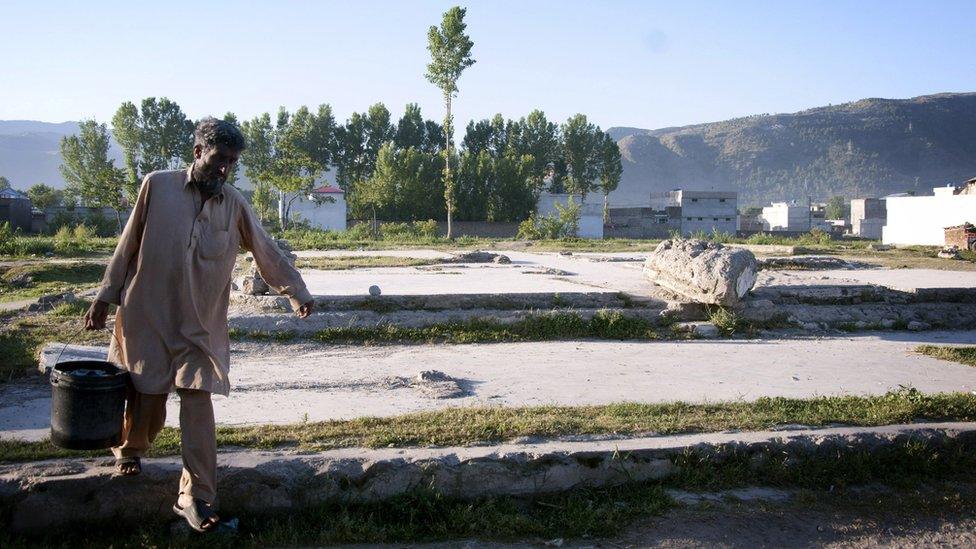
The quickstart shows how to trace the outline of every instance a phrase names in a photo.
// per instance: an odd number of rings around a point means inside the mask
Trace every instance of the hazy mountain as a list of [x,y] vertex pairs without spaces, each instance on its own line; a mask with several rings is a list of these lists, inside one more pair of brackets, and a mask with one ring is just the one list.
[[[876,196],[909,190],[926,194],[934,186],[961,182],[976,175],[976,93],[929,95],[906,100],[868,99],[846,104],[817,108],[791,114],[761,115],[705,124],[651,130],[623,127],[607,129],[621,147],[624,171],[619,189],[610,196],[615,205],[646,205],[649,193],[676,189],[738,189],[742,205],[759,205],[774,200],[809,197],[821,201],[833,195],[854,196]],[[77,122],[56,124],[28,121],[0,121],[0,173],[22,190],[39,181],[61,188],[64,182],[58,170],[60,137],[77,132]],[[121,153],[113,143],[112,155],[121,167]]]
[[50,123],[32,121],[13,120],[0,122],[0,175],[5,176],[15,188],[24,189],[35,183],[44,183],[60,188],[64,186],[63,178],[59,172],[60,158],[59,143],[62,136],[78,133],[78,122]]
[[976,93],[930,95],[903,100],[871,99],[788,114],[762,115],[691,126],[650,130],[631,128],[609,128],[610,134],[619,140],[624,164],[622,182],[610,201],[618,205],[647,203],[648,193],[676,189],[732,189],[740,191],[740,203],[758,205],[775,200],[807,197],[822,201],[833,195],[876,196],[909,190],[931,194],[931,187],[952,183],[957,184],[976,175]]

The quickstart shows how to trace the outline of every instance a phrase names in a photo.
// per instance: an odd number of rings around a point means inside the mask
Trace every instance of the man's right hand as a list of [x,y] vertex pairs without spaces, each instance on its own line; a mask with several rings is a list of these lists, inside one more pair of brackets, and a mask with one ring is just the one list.
[[84,321],[86,330],[100,330],[105,328],[109,305],[107,302],[95,300],[85,314]]

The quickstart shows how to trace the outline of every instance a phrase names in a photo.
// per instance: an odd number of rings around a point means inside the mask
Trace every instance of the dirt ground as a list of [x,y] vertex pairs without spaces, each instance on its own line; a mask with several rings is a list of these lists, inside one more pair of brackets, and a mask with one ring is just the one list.
[[[812,502],[797,497],[786,503],[774,501],[730,501],[682,506],[662,516],[637,520],[618,535],[607,538],[534,540],[508,543],[485,542],[474,540],[434,544],[397,545],[401,547],[445,548],[450,547],[478,548],[511,547],[621,548],[654,547],[676,548],[693,547],[839,547],[866,548],[889,547],[976,547],[976,520],[971,509],[955,500],[959,492],[941,488],[911,504],[902,503],[889,508],[885,496],[871,495],[874,488],[867,490],[864,501],[852,502],[849,495],[835,501],[829,496],[817,495]],[[381,546],[355,545],[360,548]]]

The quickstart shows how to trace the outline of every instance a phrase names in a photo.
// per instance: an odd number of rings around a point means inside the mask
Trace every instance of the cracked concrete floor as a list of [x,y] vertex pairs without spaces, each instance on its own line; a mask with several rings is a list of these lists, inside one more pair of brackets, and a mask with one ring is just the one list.
[[[976,390],[976,368],[915,354],[911,350],[920,343],[976,345],[976,331],[877,332],[841,337],[763,340],[713,340],[642,342],[595,341],[446,345],[334,346],[314,344],[236,343],[232,350],[232,395],[214,398],[218,422],[230,425],[297,422],[372,416],[388,416],[452,406],[496,406],[583,405],[627,401],[640,402],[753,400],[765,396],[803,397],[846,394],[882,394],[906,385],[928,393]],[[0,385],[0,438],[36,439],[46,437],[50,411],[50,389],[39,378]],[[412,377],[422,370],[438,370],[458,380],[466,396],[438,399],[401,380]],[[169,425],[178,418],[177,398],[170,399]]]

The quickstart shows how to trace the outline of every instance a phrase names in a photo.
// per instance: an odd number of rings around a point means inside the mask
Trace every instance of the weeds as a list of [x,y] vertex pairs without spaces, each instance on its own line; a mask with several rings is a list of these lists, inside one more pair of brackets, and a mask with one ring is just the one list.
[[718,306],[713,308],[710,307],[706,309],[710,322],[716,326],[723,335],[730,336],[734,335],[744,327],[744,323],[740,317],[734,310],[724,307]]
[[11,301],[88,288],[94,286],[103,277],[105,266],[93,263],[29,263],[10,267],[0,267],[0,301]]
[[[347,447],[373,447],[453,446],[501,442],[522,437],[552,438],[587,435],[637,436],[711,432],[730,430],[765,430],[780,425],[828,426],[833,425],[875,426],[923,421],[976,421],[976,395],[961,393],[926,395],[908,388],[878,396],[819,397],[808,399],[762,398],[752,402],[693,404],[679,402],[662,404],[620,403],[595,406],[552,406],[513,408],[452,408],[387,417],[242,427],[219,426],[217,432],[218,446],[225,447],[268,449],[286,447],[300,451],[316,451]],[[0,461],[25,461],[71,456],[94,456],[98,453],[60,450],[45,442],[8,441],[0,441]],[[166,427],[152,449],[152,456],[179,454],[179,430]]]
[[415,328],[387,324],[365,327],[342,327],[328,328],[305,336],[287,332],[262,332],[235,329],[231,331],[231,338],[282,341],[306,339],[323,343],[365,344],[407,342],[428,343],[450,343],[454,344],[539,341],[588,338],[607,339],[658,339],[660,335],[655,324],[642,318],[628,316],[618,311],[603,310],[586,319],[577,313],[553,313],[528,316],[510,323],[482,319],[433,325]]
[[915,352],[943,360],[955,362],[971,366],[976,366],[976,347],[957,347],[929,345],[919,345],[914,350]]

